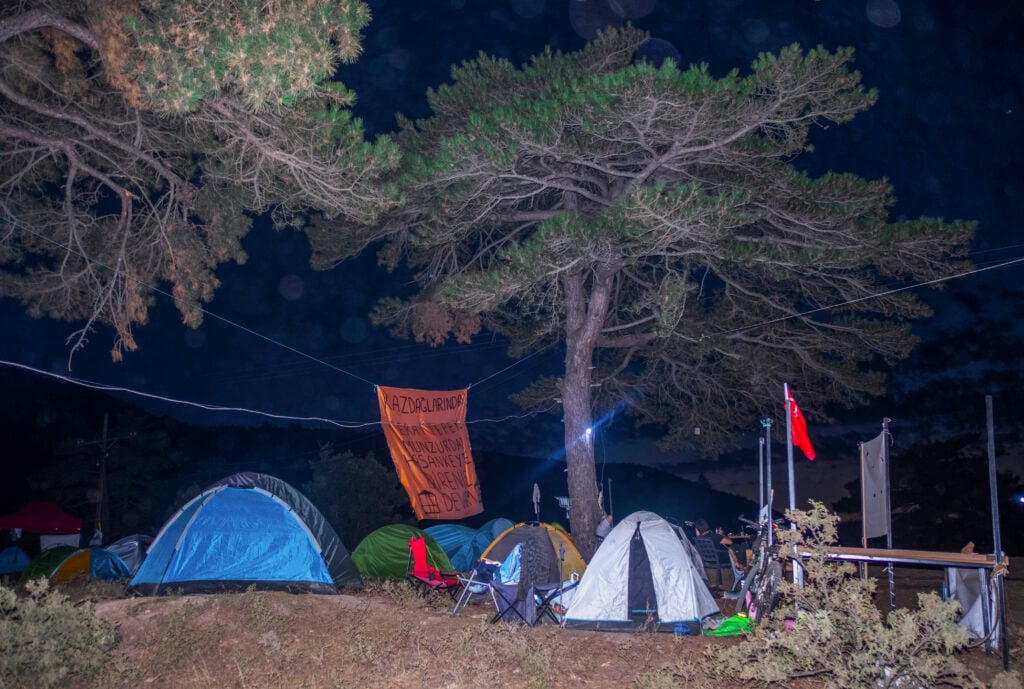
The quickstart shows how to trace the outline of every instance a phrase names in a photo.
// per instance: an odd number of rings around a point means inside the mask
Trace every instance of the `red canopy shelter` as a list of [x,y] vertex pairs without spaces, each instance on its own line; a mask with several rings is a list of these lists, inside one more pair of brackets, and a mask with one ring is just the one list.
[[18,511],[4,516],[0,516],[0,529],[20,529],[25,532],[34,533],[59,534],[69,534],[80,533],[82,526],[82,519],[66,514],[58,505],[51,503],[30,503]]

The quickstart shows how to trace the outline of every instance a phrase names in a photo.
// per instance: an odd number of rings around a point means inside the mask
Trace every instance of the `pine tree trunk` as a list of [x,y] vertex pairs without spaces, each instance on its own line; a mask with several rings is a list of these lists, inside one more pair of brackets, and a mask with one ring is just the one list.
[[570,530],[576,543],[589,555],[593,553],[596,543],[595,528],[601,515],[598,500],[592,433],[586,433],[592,422],[590,391],[592,354],[590,350],[570,341],[567,345],[565,376],[562,382],[564,437],[566,454],[568,490],[571,501],[570,516]]
[[612,273],[609,266],[598,265],[591,274],[590,294],[586,295],[584,275],[565,276],[562,281],[565,289],[566,323],[566,350],[565,375],[561,383],[568,490],[571,501],[570,514],[570,529],[574,540],[589,556],[596,548],[595,530],[602,513],[599,502],[594,453],[592,425],[591,388],[593,380],[593,355],[598,336],[606,318]]

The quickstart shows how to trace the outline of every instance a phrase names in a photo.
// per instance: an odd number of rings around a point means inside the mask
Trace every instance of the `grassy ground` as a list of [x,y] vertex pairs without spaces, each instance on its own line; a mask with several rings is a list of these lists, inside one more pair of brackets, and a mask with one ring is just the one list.
[[[119,625],[122,640],[105,673],[99,678],[77,684],[73,689],[356,689],[383,687],[394,689],[479,689],[486,687],[553,689],[564,687],[663,689],[648,673],[694,659],[707,647],[741,643],[737,638],[679,637],[666,634],[567,631],[551,624],[528,628],[488,623],[493,611],[489,606],[471,606],[453,617],[448,597],[421,599],[403,583],[376,584],[354,595],[322,596],[251,592],[236,594],[124,598],[119,587],[88,585],[70,594],[95,601],[96,613]],[[941,587],[941,572],[934,569],[896,570],[897,605],[904,607],[916,606],[916,592]],[[1024,619],[1024,580],[1007,582],[1012,670],[1024,662],[1022,630]],[[962,659],[986,682],[1002,670],[1002,657],[973,649]],[[887,582],[879,579],[879,605],[888,605]],[[732,614],[732,602],[720,599],[723,614]],[[742,685],[718,682],[717,689],[737,689]]]

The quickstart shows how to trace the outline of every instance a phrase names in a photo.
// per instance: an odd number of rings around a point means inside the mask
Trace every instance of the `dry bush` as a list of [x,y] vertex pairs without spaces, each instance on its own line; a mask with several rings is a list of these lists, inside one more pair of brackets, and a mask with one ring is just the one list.
[[1024,685],[1019,674],[1013,671],[1008,671],[1000,673],[994,677],[991,685],[991,689],[1022,689]]
[[380,579],[365,579],[364,584],[364,589],[367,593],[381,595],[397,607],[413,609],[424,607],[438,612],[450,610],[455,603],[446,592],[436,591],[430,592],[425,596],[406,581],[402,580]]
[[[804,561],[804,587],[785,582],[780,588],[781,604],[767,623],[759,626],[749,645],[743,645],[749,665],[741,677],[779,683],[798,677],[818,677],[827,689],[879,688],[929,688],[944,685],[966,688],[984,686],[953,654],[968,647],[968,629],[956,623],[959,606],[955,601],[942,601],[935,593],[919,594],[917,610],[897,609],[885,617],[874,602],[875,581],[857,577],[855,565],[828,559],[828,548],[837,544],[838,517],[828,512],[821,503],[813,502],[810,510],[786,513],[799,528],[781,531],[778,538],[783,552],[799,547],[811,551],[811,557]],[[723,668],[732,662],[719,654]],[[792,631],[787,631],[786,620],[793,620]]]
[[119,637],[115,626],[95,617],[90,604],[74,604],[61,592],[49,589],[49,582],[44,577],[28,581],[25,595],[20,597],[14,589],[0,586],[0,688],[46,688],[65,685],[71,677],[93,677],[103,666],[110,652],[118,645]]
[[771,616],[755,625],[752,635],[737,645],[709,647],[698,666],[680,663],[668,671],[649,673],[638,678],[638,689],[663,689],[670,686],[688,689],[707,689],[723,678],[758,687],[790,687],[802,679],[823,689],[931,689],[942,686],[964,689],[981,689],[985,687],[955,655],[968,646],[968,631],[956,622],[958,603],[942,600],[934,593],[919,594],[917,610],[899,609],[884,617],[873,599],[875,581],[857,578],[855,565],[828,559],[828,548],[837,544],[837,517],[826,510],[822,504],[812,501],[811,510],[787,512],[787,518],[798,525],[796,530],[780,530],[778,538],[782,552],[791,552],[797,544],[812,554],[804,563],[804,587],[785,582],[780,587],[780,603]]

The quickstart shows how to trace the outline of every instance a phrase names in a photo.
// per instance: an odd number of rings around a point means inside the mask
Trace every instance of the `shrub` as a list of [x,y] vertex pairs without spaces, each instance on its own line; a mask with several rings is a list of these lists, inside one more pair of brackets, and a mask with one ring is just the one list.
[[966,648],[969,640],[966,628],[956,623],[958,604],[954,601],[943,601],[933,593],[918,595],[918,610],[898,609],[884,617],[873,599],[875,581],[858,578],[855,565],[828,559],[828,547],[836,545],[838,517],[828,512],[821,503],[813,502],[810,511],[787,511],[787,518],[798,525],[796,530],[780,530],[778,539],[783,553],[798,545],[812,554],[805,562],[803,588],[786,581],[780,587],[780,604],[769,618],[758,622],[751,637],[735,647],[711,649],[705,658],[708,673],[782,687],[799,678],[813,678],[826,689],[918,689],[943,685],[966,689],[984,686],[953,654]]
[[71,676],[92,677],[102,668],[109,654],[119,644],[119,636],[115,626],[95,616],[90,605],[73,605],[66,596],[55,590],[50,590],[47,579],[33,579],[26,584],[27,595],[20,596],[12,589],[0,585],[0,685],[3,689],[19,687],[47,688],[65,685]]

